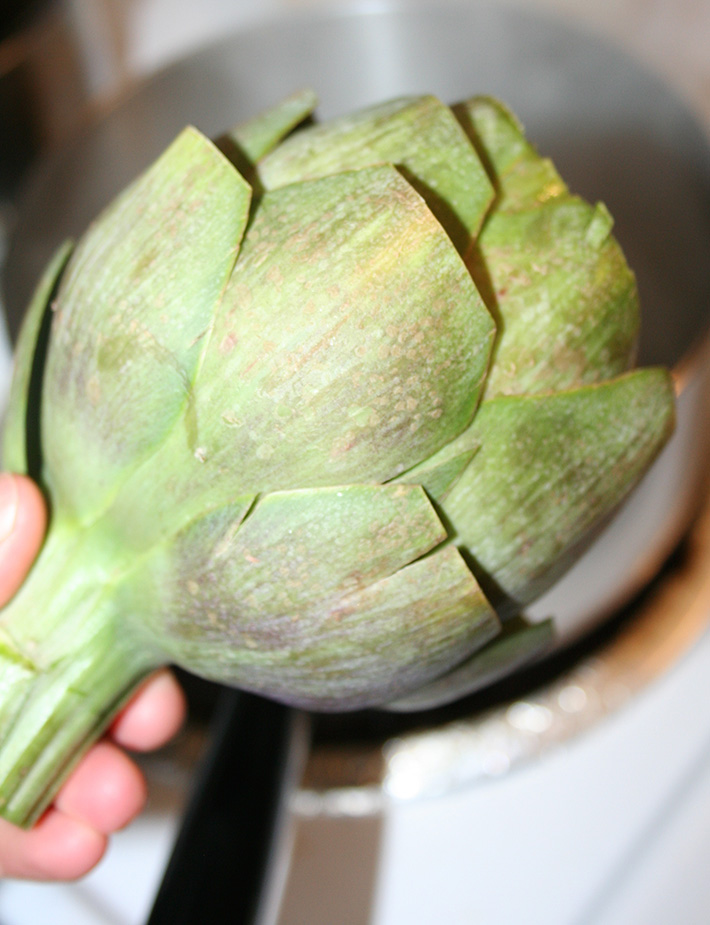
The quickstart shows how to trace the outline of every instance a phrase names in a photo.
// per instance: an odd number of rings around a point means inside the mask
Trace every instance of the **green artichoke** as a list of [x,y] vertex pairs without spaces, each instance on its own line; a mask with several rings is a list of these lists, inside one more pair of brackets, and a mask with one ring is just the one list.
[[658,368],[630,372],[640,320],[634,279],[615,240],[608,211],[572,196],[550,162],[536,154],[513,115],[494,100],[479,97],[450,108],[430,96],[394,100],[323,124],[313,121],[313,94],[299,93],[212,143],[192,127],[185,129],[159,159],[105,210],[75,246],[62,246],[36,289],[19,340],[4,439],[4,466],[37,477],[51,505],[47,541],[24,587],[0,615],[0,813],[22,826],[35,820],[84,749],[98,736],[141,678],[160,664],[175,663],[203,676],[313,710],[425,706],[505,672],[550,640],[550,624],[528,626],[520,609],[551,585],[652,462],[673,429],[673,392],[668,373]]

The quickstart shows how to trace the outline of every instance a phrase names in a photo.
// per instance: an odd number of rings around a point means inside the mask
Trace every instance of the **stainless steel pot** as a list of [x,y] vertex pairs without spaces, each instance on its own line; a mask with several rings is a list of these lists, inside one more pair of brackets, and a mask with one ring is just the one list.
[[562,645],[578,638],[636,594],[665,560],[689,524],[708,462],[709,438],[701,423],[708,415],[708,309],[710,305],[710,273],[705,252],[710,235],[710,155],[702,131],[663,83],[611,46],[557,21],[500,4],[479,2],[322,12],[288,17],[240,33],[162,72],[101,120],[88,127],[38,172],[23,203],[4,275],[9,327],[16,329],[35,278],[60,239],[78,234],[103,204],[159,152],[187,121],[213,135],[300,86],[309,85],[318,91],[324,116],[396,94],[430,90],[449,102],[480,91],[506,99],[520,115],[540,150],[551,155],[574,190],[591,199],[604,199],[616,219],[616,231],[639,278],[644,318],[640,357],[644,363],[665,363],[676,371],[679,396],[678,433],[642,485],[575,568],[530,611],[533,618],[554,615]]

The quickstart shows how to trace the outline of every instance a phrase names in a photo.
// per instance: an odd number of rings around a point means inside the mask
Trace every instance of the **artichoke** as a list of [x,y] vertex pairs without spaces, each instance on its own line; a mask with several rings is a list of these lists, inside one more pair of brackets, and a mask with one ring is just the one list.
[[640,320],[635,281],[614,238],[609,213],[572,195],[550,162],[536,154],[512,112],[482,96],[450,108],[431,96],[396,99],[322,124],[313,120],[314,95],[302,91],[212,142],[191,126],[91,224],[76,245],[63,244],[40,280],[20,334],[4,435],[4,465],[39,479],[52,506],[46,543],[25,585],[0,615],[0,813],[22,826],[36,819],[73,765],[145,675],[164,662],[307,709],[413,708],[443,701],[447,690],[470,690],[516,665],[549,641],[551,624],[527,625],[520,609],[551,585],[650,465],[673,427],[673,389],[664,369],[631,370]]

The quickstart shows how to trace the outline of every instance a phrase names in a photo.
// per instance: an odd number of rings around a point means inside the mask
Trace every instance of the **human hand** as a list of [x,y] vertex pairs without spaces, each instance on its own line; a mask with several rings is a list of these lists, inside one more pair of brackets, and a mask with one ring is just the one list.
[[[170,672],[163,669],[148,679],[114,721],[106,738],[95,745],[84,757],[61,789],[53,804],[31,830],[22,830],[0,819],[0,876],[42,880],[73,880],[89,872],[103,856],[110,834],[124,827],[142,810],[146,799],[146,784],[139,769],[122,749],[151,750],[164,744],[176,733],[185,716],[185,701],[181,689]],[[0,477],[0,606],[4,605],[19,588],[40,548],[46,527],[46,507],[36,484],[24,477],[2,473]]]

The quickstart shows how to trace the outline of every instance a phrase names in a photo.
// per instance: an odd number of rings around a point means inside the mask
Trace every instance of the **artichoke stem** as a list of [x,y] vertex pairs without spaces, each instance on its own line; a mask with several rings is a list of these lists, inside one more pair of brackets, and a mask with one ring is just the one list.
[[18,596],[0,613],[0,816],[21,827],[30,827],[48,806],[56,791],[91,743],[99,737],[141,679],[156,665],[155,654],[138,644],[134,635],[118,624],[110,584],[98,584],[96,570],[84,571],[85,581],[61,580],[84,546],[81,542],[68,551],[66,542],[52,543],[51,538]]

